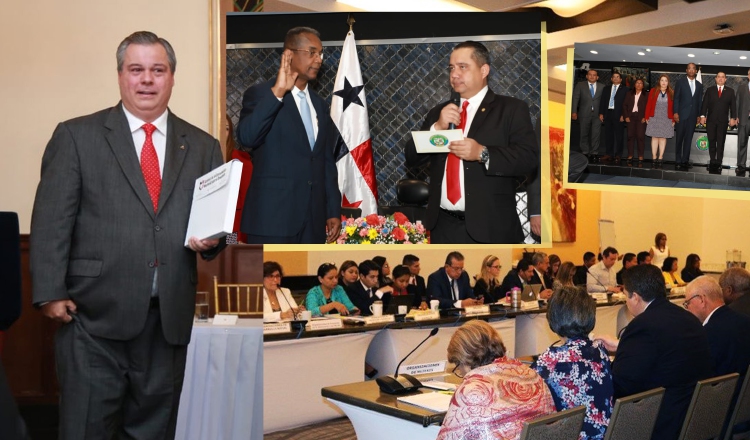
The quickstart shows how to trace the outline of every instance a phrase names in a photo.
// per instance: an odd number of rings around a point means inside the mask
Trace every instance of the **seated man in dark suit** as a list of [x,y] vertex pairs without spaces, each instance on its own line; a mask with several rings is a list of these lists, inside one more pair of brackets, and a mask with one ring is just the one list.
[[726,270],[719,278],[719,283],[722,289],[724,299],[726,304],[734,310],[746,315],[750,315],[750,272],[742,268],[735,267]]
[[647,251],[642,251],[637,254],[636,258],[637,262],[637,265],[641,265],[645,264],[650,265],[652,260],[651,254]]
[[533,275],[529,283],[530,284],[537,284],[542,285],[542,289],[540,292],[540,298],[547,299],[552,296],[552,279],[547,274],[550,264],[549,256],[546,253],[538,252],[532,255],[532,264],[534,268]]
[[640,265],[628,269],[623,276],[627,309],[635,316],[622,333],[620,341],[608,336],[597,338],[611,352],[616,352],[613,368],[614,398],[624,397],[659,387],[666,389],[653,432],[651,440],[668,440],[677,439],[697,381],[711,377],[713,373],[710,350],[706,334],[699,321],[687,311],[667,300],[663,275],[658,267],[651,265]]
[[429,300],[440,300],[440,309],[459,308],[475,305],[482,304],[482,300],[476,300],[471,287],[468,274],[464,270],[464,256],[459,252],[454,251],[449,253],[446,259],[444,267],[437,270],[428,277],[427,288],[427,292]]
[[515,269],[508,272],[503,280],[499,291],[505,293],[510,291],[515,287],[516,287],[522,290],[525,285],[530,284],[534,274],[534,268],[531,263],[531,260],[525,259],[521,259],[517,264]]
[[575,285],[581,285],[585,286],[587,282],[588,269],[593,266],[597,262],[596,255],[591,252],[585,252],[583,256],[583,260],[584,264],[581,266],[577,266],[573,281]]
[[621,270],[617,272],[616,276],[616,280],[618,285],[622,285],[622,276],[625,271],[631,267],[637,265],[637,259],[635,254],[631,253],[625,253],[622,259],[622,266]]
[[360,280],[351,284],[344,289],[352,302],[361,312],[363,316],[371,315],[370,306],[376,301],[383,301],[384,307],[385,308],[390,299],[393,288],[389,285],[378,289],[379,266],[371,260],[365,260],[360,263],[358,267]]
[[416,255],[408,254],[403,257],[402,264],[410,269],[411,277],[407,289],[409,293],[415,295],[415,306],[425,309],[427,308],[427,297],[426,284],[424,278],[419,275],[421,270],[419,258]]

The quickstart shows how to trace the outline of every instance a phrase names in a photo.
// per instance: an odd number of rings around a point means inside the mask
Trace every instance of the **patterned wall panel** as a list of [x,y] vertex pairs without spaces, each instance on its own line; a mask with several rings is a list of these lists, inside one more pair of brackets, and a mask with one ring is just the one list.
[[[429,109],[448,99],[450,92],[447,66],[451,50],[457,43],[425,43],[421,44],[404,44],[358,45],[357,50],[365,86],[380,205],[397,205],[396,182],[405,178],[429,179],[425,168],[410,170],[406,168],[403,150],[412,130],[419,129]],[[483,41],[490,52],[492,67],[488,85],[494,92],[522,99],[529,105],[532,122],[540,117],[541,95],[541,40]],[[227,112],[236,125],[242,106],[242,95],[248,87],[275,77],[279,67],[281,48],[245,48],[227,50]],[[333,85],[341,54],[341,46],[325,46],[325,57],[317,81],[312,86],[330,105]],[[526,194],[522,192],[517,195],[517,211],[526,232],[527,243],[533,242],[530,236],[526,208]]]

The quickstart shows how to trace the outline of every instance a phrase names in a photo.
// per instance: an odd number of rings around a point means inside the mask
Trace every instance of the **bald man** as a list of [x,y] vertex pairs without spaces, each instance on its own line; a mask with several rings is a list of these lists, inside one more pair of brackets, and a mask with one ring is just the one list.
[[713,278],[705,275],[695,279],[687,285],[684,307],[701,321],[708,337],[716,375],[722,375],[736,372],[744,376],[750,363],[750,316],[744,315],[726,306],[724,300],[721,285]]

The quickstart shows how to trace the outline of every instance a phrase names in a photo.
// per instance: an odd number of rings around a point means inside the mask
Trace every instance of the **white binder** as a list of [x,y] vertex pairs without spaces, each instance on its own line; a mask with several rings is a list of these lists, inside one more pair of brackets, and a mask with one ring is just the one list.
[[189,238],[194,236],[200,239],[220,238],[233,232],[234,222],[240,186],[243,163],[235,159],[196,179],[191,210],[184,246],[188,247]]

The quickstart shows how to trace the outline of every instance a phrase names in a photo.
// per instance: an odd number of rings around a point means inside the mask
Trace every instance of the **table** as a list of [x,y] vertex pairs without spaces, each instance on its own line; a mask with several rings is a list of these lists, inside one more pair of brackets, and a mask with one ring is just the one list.
[[287,429],[333,418],[339,417],[343,414],[334,406],[326,402],[320,395],[321,388],[336,384],[363,381],[365,354],[374,334],[364,332],[347,334],[269,342],[264,343],[263,409],[263,432],[270,432]]
[[210,324],[194,324],[191,341],[188,347],[184,384],[181,396],[176,429],[176,439],[213,439],[217,440],[242,439],[262,440],[263,415],[262,404],[263,365],[262,320],[238,320],[237,326],[214,326]]
[[[415,440],[433,440],[437,437],[445,412],[435,412],[397,401],[397,396],[385,394],[380,392],[375,382],[369,381],[323,388],[321,394],[342,409],[350,420],[355,430],[358,440],[406,439]],[[452,375],[439,374],[420,376],[420,380],[432,377],[444,381],[457,382],[461,380]],[[423,388],[413,394],[433,391]]]

